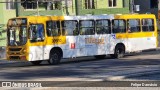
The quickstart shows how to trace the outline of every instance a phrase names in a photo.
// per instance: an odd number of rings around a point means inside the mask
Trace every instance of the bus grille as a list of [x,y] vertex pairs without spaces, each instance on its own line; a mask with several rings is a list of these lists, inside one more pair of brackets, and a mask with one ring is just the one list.
[[13,60],[20,60],[20,57],[18,56],[10,56],[10,59]]
[[21,51],[22,48],[9,48],[9,51]]

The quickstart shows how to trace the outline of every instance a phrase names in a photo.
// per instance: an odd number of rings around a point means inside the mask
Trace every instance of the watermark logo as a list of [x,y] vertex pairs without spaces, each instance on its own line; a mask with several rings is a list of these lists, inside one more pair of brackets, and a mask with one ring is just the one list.
[[11,82],[2,82],[2,87],[12,87],[11,84]]
[[39,82],[2,82],[2,87],[20,87],[18,88],[25,87],[42,87],[42,84]]

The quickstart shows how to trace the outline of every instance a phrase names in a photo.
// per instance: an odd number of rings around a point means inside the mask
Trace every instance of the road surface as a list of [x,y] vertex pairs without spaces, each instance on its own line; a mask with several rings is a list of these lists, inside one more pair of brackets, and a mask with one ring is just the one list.
[[95,57],[88,57],[72,59],[64,59],[62,63],[59,65],[50,65],[46,62],[44,62],[40,65],[36,66],[33,65],[29,62],[16,62],[1,60],[0,63],[0,80],[30,80],[34,81],[32,80],[40,81],[38,80],[45,81],[109,81],[107,80],[112,81],[139,80],[160,80],[160,50],[154,50],[156,51],[152,51],[134,54],[127,55],[123,58],[118,60],[119,59],[109,59],[111,58],[107,57],[104,59],[99,60],[94,58]]

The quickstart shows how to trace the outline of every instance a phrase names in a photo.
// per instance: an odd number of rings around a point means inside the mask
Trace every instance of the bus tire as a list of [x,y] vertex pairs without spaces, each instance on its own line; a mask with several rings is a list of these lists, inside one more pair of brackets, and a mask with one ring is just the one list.
[[50,57],[48,61],[50,63],[48,64],[55,65],[59,64],[62,57],[62,56],[59,50],[55,50],[50,53]]
[[105,55],[95,55],[94,57],[97,59],[103,59],[107,56]]
[[32,61],[30,62],[34,65],[39,65],[42,61]]
[[122,45],[117,45],[115,49],[115,50],[114,54],[111,54],[111,57],[119,59],[120,58],[124,57],[125,51],[125,47]]

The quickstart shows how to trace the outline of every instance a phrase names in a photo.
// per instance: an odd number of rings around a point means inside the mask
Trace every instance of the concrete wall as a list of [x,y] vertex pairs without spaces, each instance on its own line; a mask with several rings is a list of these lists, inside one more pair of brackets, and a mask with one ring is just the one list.
[[[7,41],[6,36],[6,25],[8,21],[8,19],[16,16],[16,12],[15,9],[11,10],[7,10],[6,7],[6,3],[0,3],[0,58],[4,58],[7,56],[5,55],[6,51],[5,49],[6,43],[6,39]],[[3,1],[7,1],[5,0],[1,0],[1,2]]]
[[[151,13],[156,15],[157,18],[158,16],[158,8],[150,8],[150,0],[133,0],[135,1],[135,5],[140,5],[140,11],[136,12],[139,13]],[[157,2],[157,4],[158,4],[158,3]]]
[[[106,9],[106,8],[109,8],[109,6],[108,5],[110,5],[108,4],[108,0],[97,0],[96,4],[97,3],[97,7],[96,7],[97,9]],[[123,0],[117,0],[117,7],[116,8],[122,8],[123,7]],[[82,0],[82,3],[84,3],[84,0]],[[114,8],[115,8],[115,7]]]
[[[66,0],[71,2],[68,3],[68,7],[67,8],[69,9],[66,9],[66,6],[65,7],[66,3],[65,1],[62,1],[62,5],[60,10],[51,10],[39,9],[39,14],[42,15],[66,15],[67,13],[67,11],[66,10],[68,10],[69,15],[75,15],[75,0]],[[37,15],[37,9],[30,10],[26,10],[22,7],[20,3],[18,5],[18,16],[26,16],[33,15]]]
[[[122,14],[125,13],[129,13],[129,0],[117,0],[117,7],[111,7],[113,8],[108,7],[108,0],[97,0],[96,5],[96,9],[84,9],[84,0],[68,0],[66,1],[71,1],[68,4],[68,8],[67,10],[66,8],[66,2],[64,1],[62,1],[62,9],[60,10],[48,10],[50,11],[44,10],[39,10],[41,16],[42,15],[67,15],[67,11],[68,10],[69,15],[76,15],[76,7],[75,2],[77,1],[78,3],[78,11],[79,15],[90,14],[114,14],[119,13],[117,14],[122,13]],[[18,15],[21,16],[33,15],[37,15],[37,9],[31,10],[24,10],[22,6],[21,5],[20,3],[18,6]]]
[[84,0],[78,0],[79,11],[79,15],[92,14],[96,15],[97,14],[120,14],[129,13],[129,0],[117,0],[117,7],[111,7],[113,8],[108,7],[108,0],[97,0],[97,5],[96,9],[84,9]]
[[[6,25],[8,21],[9,18],[16,17],[16,13],[15,9],[11,10],[6,9],[6,3],[0,3],[0,15],[1,13],[0,20],[0,46],[6,46],[6,34],[5,29],[6,31]],[[3,1],[7,1],[5,0],[0,0]]]
[[[6,24],[9,18],[15,17],[16,15],[16,10],[15,9],[11,10],[6,9],[6,3],[0,3],[0,13],[1,15],[0,20],[0,24]],[[5,0],[0,0],[3,1],[7,1]]]

